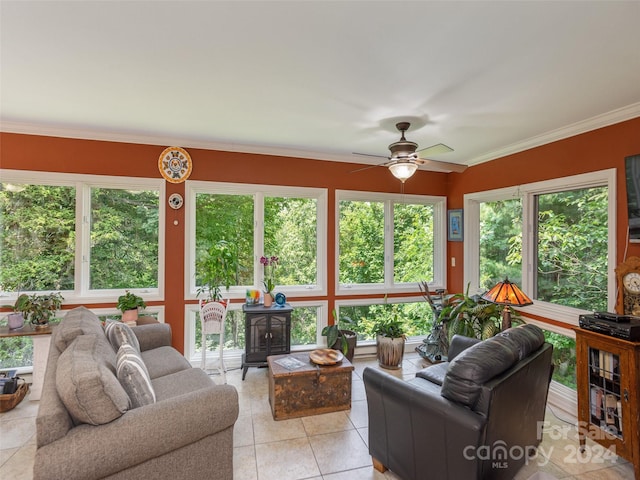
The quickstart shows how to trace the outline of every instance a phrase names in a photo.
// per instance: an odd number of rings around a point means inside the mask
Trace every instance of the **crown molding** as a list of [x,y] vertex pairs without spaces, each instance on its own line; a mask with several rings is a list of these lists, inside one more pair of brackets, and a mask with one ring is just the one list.
[[[268,146],[248,145],[181,138],[172,136],[99,131],[90,129],[79,129],[24,123],[3,121],[0,125],[1,132],[79,139],[154,145],[166,147],[173,145],[181,147],[262,155],[268,155],[354,163],[365,163],[356,161],[351,154],[344,154]],[[536,136],[472,158],[466,164],[472,166],[577,135],[635,118],[640,116],[640,102],[639,102]]]
[[638,117],[640,117],[640,102],[639,102],[576,123],[509,145],[505,147],[473,158],[468,163],[469,167],[475,165],[544,145],[567,138],[625,121]]

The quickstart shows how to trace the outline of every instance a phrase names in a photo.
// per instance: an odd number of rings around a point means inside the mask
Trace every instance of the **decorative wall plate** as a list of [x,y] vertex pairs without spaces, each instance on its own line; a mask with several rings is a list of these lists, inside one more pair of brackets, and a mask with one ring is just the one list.
[[169,205],[172,209],[177,210],[181,208],[183,204],[184,201],[182,196],[178,193],[174,193],[172,194],[171,194],[168,200]]
[[168,147],[161,154],[158,161],[158,167],[162,175],[168,182],[175,183],[182,183],[190,176],[192,169],[192,161],[190,156],[187,151],[179,147]]

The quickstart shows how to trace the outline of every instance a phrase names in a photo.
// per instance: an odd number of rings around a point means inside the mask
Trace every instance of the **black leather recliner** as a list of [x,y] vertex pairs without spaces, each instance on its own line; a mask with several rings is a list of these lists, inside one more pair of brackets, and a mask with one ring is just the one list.
[[422,369],[412,380],[404,381],[378,369],[366,368],[363,375],[368,405],[369,427],[369,450],[377,470],[390,470],[404,480],[434,480],[512,479],[541,441],[547,396],[552,370],[552,346],[545,342],[541,328],[530,324],[509,329],[487,340],[482,341],[454,335],[449,352],[449,361]]

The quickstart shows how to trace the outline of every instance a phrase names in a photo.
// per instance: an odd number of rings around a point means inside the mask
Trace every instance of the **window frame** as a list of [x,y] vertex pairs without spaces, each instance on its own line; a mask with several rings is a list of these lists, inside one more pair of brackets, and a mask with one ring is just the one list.
[[[156,288],[130,288],[132,292],[143,296],[148,301],[162,301],[164,297],[164,281],[165,223],[166,209],[164,180],[135,177],[131,178],[127,177],[14,170],[0,169],[0,182],[13,182],[23,184],[72,187],[76,188],[75,219],[76,240],[74,264],[74,290],[63,290],[64,303],[98,303],[108,301],[116,301],[117,297],[123,293],[123,289],[90,289],[91,223],[91,191],[94,188],[144,190],[158,191],[158,275]],[[7,292],[0,292],[0,298],[3,303],[11,303],[17,297],[17,293]]]
[[327,235],[327,189],[320,188],[280,186],[187,180],[185,188],[185,287],[184,295],[186,300],[197,299],[197,289],[195,276],[196,246],[195,230],[196,220],[196,194],[219,194],[252,196],[254,200],[254,256],[253,269],[254,285],[231,285],[228,292],[224,291],[223,295],[232,299],[245,299],[247,288],[262,289],[263,268],[259,262],[264,246],[264,197],[308,198],[316,200],[316,243],[317,247],[316,258],[316,268],[317,276],[315,285],[294,285],[278,286],[277,291],[296,297],[327,296],[327,288],[326,261],[327,257],[326,241]]
[[[536,262],[535,256],[536,250],[534,230],[536,223],[536,199],[537,195],[595,187],[608,187],[608,220],[607,301],[609,311],[613,311],[615,302],[616,216],[616,168],[510,187],[468,194],[464,194],[464,227],[466,236],[464,254],[464,283],[469,285],[469,292],[480,294],[485,292],[479,286],[479,249],[480,235],[479,204],[483,202],[521,198],[523,215],[522,224],[523,231],[522,250],[522,290],[529,295],[534,290]],[[578,316],[592,311],[564,306],[533,299],[533,305],[526,307],[517,307],[525,314],[532,314],[559,321],[569,325],[578,326]]]
[[[334,290],[337,296],[368,293],[380,293],[384,292],[405,293],[415,292],[418,288],[418,282],[394,283],[394,235],[393,210],[394,204],[410,204],[431,205],[433,209],[433,243],[434,247],[433,260],[434,279],[428,282],[431,289],[445,288],[447,272],[446,268],[447,248],[446,212],[447,200],[445,196],[414,195],[356,191],[348,190],[335,190],[335,269]],[[343,201],[380,202],[384,203],[384,282],[379,284],[340,284],[340,203]]]

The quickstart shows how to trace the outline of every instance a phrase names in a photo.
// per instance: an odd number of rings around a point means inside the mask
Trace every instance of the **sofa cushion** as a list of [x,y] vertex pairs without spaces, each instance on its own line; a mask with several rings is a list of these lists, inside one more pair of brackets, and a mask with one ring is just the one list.
[[133,347],[139,352],[140,350],[140,345],[138,339],[129,326],[122,322],[111,320],[107,320],[104,329],[104,333],[114,349],[117,353],[123,343],[127,343]]
[[448,399],[462,404],[472,409],[477,401],[483,383],[508,369],[518,361],[519,353],[519,347],[511,337],[498,335],[470,347],[459,354],[450,364],[442,386],[442,396]]
[[96,315],[85,307],[81,306],[73,309],[68,312],[58,326],[54,329],[53,342],[61,353],[74,341],[77,336],[91,334],[100,335],[104,336],[104,334],[100,320]]
[[442,385],[447,372],[449,366],[449,362],[441,362],[441,363],[429,366],[421,370],[416,373],[416,377],[425,379],[437,385]]
[[185,392],[190,392],[205,388],[210,388],[216,384],[204,371],[199,368],[189,368],[189,369],[160,377],[152,380],[152,384],[155,392],[157,401],[161,401],[181,395],[185,395]]
[[[120,417],[129,407],[129,397],[116,377],[112,365],[115,355],[110,345],[105,341],[100,341],[100,336],[92,335],[78,335],[59,357],[56,367],[56,391],[76,424],[83,423],[98,425],[108,423]],[[101,338],[105,336],[100,332]]]
[[155,403],[156,399],[154,391],[149,374],[140,354],[141,353],[128,343],[123,343],[120,347],[117,354],[117,377],[130,398],[132,407],[135,408]]
[[191,364],[178,351],[171,347],[167,346],[164,346],[141,352],[141,355],[149,373],[151,379],[153,379],[191,368]]

